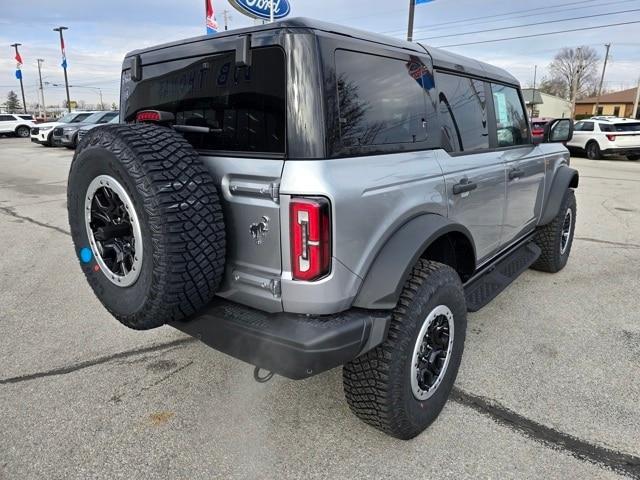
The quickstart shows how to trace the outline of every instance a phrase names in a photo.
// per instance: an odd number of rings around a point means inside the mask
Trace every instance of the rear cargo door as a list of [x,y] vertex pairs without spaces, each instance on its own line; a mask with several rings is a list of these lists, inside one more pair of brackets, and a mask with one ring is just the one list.
[[[197,49],[202,55],[176,59],[180,53],[186,53],[184,45],[164,49],[162,53],[153,52],[141,54],[142,78],[136,82],[124,70],[121,105],[124,121],[133,121],[138,111],[150,109],[171,112],[175,117],[174,127],[195,147],[217,183],[225,215],[227,256],[225,268],[225,280],[218,295],[274,313],[283,309],[280,295],[281,257],[278,190],[285,157],[286,92],[285,55],[281,48],[274,46],[251,49],[250,66],[236,63],[235,43],[221,39],[202,43],[210,45],[211,53],[202,52],[202,44]],[[171,61],[159,61],[169,57]]]

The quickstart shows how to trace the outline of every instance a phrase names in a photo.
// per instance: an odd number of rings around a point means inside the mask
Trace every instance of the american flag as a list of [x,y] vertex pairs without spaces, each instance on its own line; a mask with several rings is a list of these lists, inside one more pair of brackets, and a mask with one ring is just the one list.
[[62,61],[61,65],[66,71],[67,67],[66,53],[65,50],[64,40],[61,36],[61,45],[62,57]]
[[206,34],[211,35],[217,33],[219,27],[215,17],[215,10],[212,4],[212,0],[205,0],[206,18]]
[[18,79],[22,79],[21,66],[23,65],[23,61],[21,55],[17,52],[16,51],[15,59],[17,63],[16,68],[16,78]]

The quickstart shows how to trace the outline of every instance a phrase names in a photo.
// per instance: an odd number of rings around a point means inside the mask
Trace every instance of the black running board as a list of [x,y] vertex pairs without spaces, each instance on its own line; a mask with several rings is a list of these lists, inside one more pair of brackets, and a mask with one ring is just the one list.
[[485,306],[496,297],[522,273],[526,270],[539,258],[541,251],[539,247],[532,242],[527,242],[487,267],[481,273],[470,280],[464,287],[467,306],[467,310],[471,312],[476,312]]

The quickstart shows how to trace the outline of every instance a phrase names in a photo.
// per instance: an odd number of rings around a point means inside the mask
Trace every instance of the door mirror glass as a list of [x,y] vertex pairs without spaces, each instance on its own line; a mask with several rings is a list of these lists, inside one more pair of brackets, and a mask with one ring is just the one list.
[[571,140],[573,136],[574,127],[572,119],[564,118],[566,119],[557,119],[548,123],[545,129],[544,139],[545,143],[554,143],[567,142]]

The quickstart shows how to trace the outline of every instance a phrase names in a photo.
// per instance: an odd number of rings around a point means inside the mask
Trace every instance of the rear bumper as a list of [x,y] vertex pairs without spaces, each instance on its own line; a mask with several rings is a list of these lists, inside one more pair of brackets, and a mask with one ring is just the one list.
[[201,315],[187,322],[174,322],[171,326],[200,340],[212,348],[253,365],[292,379],[303,379],[344,364],[380,344],[386,337],[392,312],[357,309],[353,309],[334,315],[305,315],[282,313],[270,314],[222,299],[217,298]]

